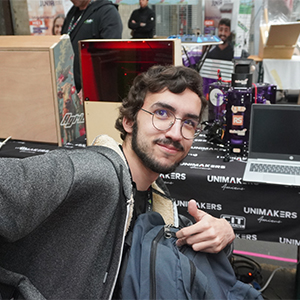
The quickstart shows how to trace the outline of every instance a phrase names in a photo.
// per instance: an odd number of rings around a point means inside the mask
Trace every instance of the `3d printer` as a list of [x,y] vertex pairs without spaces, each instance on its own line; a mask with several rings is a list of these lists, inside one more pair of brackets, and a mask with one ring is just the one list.
[[226,81],[222,80],[221,71],[218,75],[218,81],[209,85],[209,106],[208,121],[206,122],[207,138],[208,142],[214,143],[226,148],[227,156],[231,153],[236,153],[246,157],[249,137],[250,113],[252,103],[270,104],[275,103],[277,86],[266,83],[252,83],[253,77],[253,71],[255,68],[251,59],[236,59],[234,62],[234,72],[230,81]]

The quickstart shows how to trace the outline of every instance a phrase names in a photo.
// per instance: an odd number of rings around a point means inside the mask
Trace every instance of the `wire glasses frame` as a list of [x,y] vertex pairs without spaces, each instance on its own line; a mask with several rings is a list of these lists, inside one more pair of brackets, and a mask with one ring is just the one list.
[[193,139],[199,135],[201,133],[202,129],[200,126],[199,121],[198,121],[191,119],[184,119],[176,117],[174,113],[167,109],[163,108],[158,109],[153,112],[151,112],[142,108],[141,109],[141,110],[152,115],[152,123],[155,128],[160,131],[165,131],[169,129],[175,124],[176,120],[180,120],[181,122],[181,134],[185,139],[189,140]]

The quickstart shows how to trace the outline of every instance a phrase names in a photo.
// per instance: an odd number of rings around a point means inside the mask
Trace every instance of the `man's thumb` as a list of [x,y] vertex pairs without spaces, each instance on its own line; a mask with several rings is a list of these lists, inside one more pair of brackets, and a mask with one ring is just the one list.
[[197,208],[197,204],[195,200],[190,200],[188,204],[188,212],[193,218],[194,216],[194,218],[196,222],[200,221],[202,217],[206,214],[205,212]]

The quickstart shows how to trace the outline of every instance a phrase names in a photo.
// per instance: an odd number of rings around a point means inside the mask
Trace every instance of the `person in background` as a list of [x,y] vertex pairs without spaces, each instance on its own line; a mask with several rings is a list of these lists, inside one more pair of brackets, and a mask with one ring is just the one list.
[[132,38],[153,38],[155,25],[155,14],[153,10],[148,7],[148,0],[139,0],[140,8],[133,11],[128,22],[128,26],[132,31]]
[[[135,78],[127,97],[123,100],[116,124],[123,141],[122,146],[106,135],[99,136],[95,139],[94,146],[78,149],[61,148],[45,154],[23,159],[1,158],[0,163],[0,276],[0,299],[102,299],[111,299],[118,278],[123,257],[124,241],[125,235],[131,230],[138,215],[151,211],[159,212],[166,223],[178,226],[180,222],[175,201],[171,197],[159,173],[172,173],[188,153],[196,136],[200,133],[200,118],[207,101],[202,96],[202,81],[199,73],[190,68],[179,66],[154,66]],[[216,218],[197,208],[196,200],[188,203],[188,211],[195,220],[195,224],[183,228],[176,233],[178,239],[177,245],[189,244],[196,251],[216,253],[220,251],[232,242],[235,236],[230,224],[224,219]]]
[[230,19],[224,18],[219,21],[218,28],[218,35],[221,39],[223,42],[223,44],[220,44],[214,47],[206,56],[206,58],[225,60],[231,61],[234,57],[234,52],[233,48],[230,43],[231,35],[231,23]]
[[65,16],[62,14],[58,14],[54,19],[53,21],[52,32],[53,35],[61,35],[61,30],[64,22]]
[[74,54],[74,79],[77,92],[81,95],[81,82],[80,59],[79,54],[78,41],[86,39],[122,39],[122,32],[123,28],[121,18],[118,11],[117,6],[108,0],[70,0],[73,4],[67,15],[63,25],[61,33],[64,34],[69,34],[73,48]]

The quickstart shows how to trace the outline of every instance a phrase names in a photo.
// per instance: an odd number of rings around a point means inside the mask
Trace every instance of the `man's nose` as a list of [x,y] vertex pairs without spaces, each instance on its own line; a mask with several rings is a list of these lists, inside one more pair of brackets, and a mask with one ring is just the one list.
[[166,137],[170,137],[173,140],[177,140],[177,141],[182,139],[183,138],[181,132],[182,121],[178,119],[176,119],[175,122],[170,129],[168,129],[166,133]]

